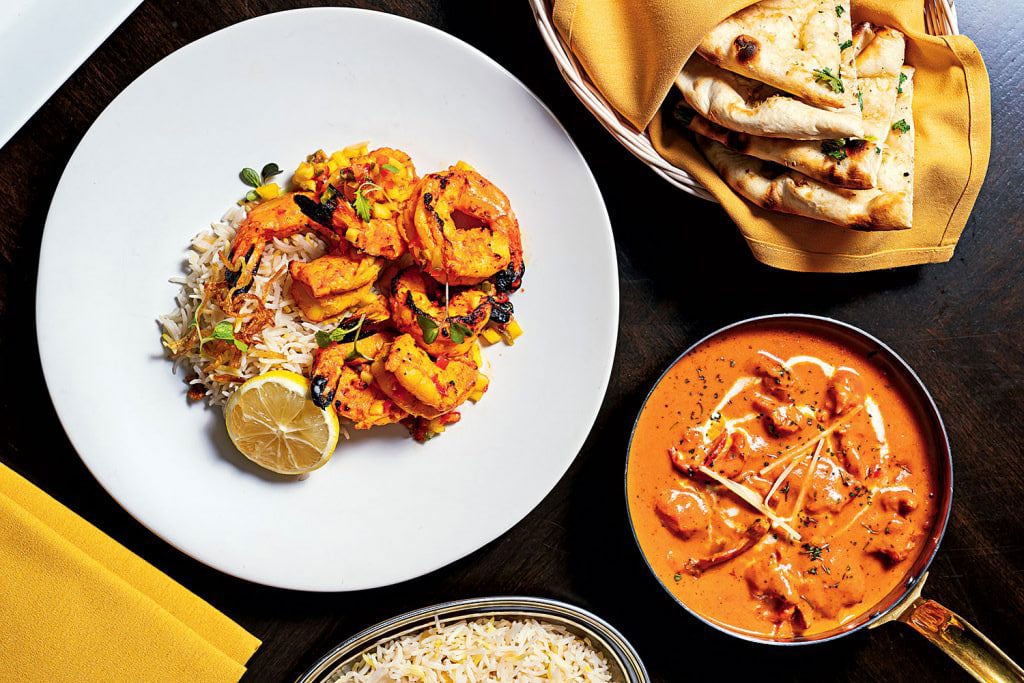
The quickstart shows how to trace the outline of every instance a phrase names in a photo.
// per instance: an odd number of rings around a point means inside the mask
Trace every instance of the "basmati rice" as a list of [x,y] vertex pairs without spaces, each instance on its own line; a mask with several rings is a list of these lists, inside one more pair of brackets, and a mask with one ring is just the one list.
[[[238,368],[223,366],[206,371],[209,361],[195,349],[175,359],[175,370],[181,368],[192,385],[202,385],[209,404],[223,405],[235,389],[246,380],[271,370],[288,370],[308,376],[316,348],[315,333],[322,330],[329,331],[335,326],[329,323],[313,323],[304,319],[290,295],[291,278],[287,270],[287,263],[294,259],[309,261],[322,255],[327,247],[314,235],[300,234],[281,240],[275,239],[268,244],[256,273],[251,291],[261,296],[266,292],[264,306],[274,314],[274,323],[262,331],[260,341],[249,346]],[[247,215],[243,206],[233,206],[222,219],[193,238],[187,257],[184,277],[171,278],[171,282],[181,286],[176,298],[176,309],[158,319],[166,335],[174,342],[188,335],[196,309],[203,300],[205,285],[219,268],[221,254],[229,249],[238,227]],[[199,319],[201,329],[207,332],[227,316],[213,303],[208,301]],[[252,310],[243,308],[243,314]]]
[[499,681],[512,683],[567,682],[608,683],[613,680],[607,660],[587,640],[577,637],[562,626],[542,623],[535,620],[480,619],[470,622],[464,620],[444,625],[435,619],[435,626],[416,634],[410,634],[378,645],[371,651],[366,652],[353,668],[333,673],[327,683],[468,683],[480,681]]

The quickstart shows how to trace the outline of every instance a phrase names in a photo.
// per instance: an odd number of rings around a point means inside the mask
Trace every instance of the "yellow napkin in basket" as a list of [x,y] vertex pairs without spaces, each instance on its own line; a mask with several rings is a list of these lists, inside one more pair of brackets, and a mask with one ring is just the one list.
[[22,683],[75,681],[190,682],[218,683],[238,680],[245,671],[244,664],[261,643],[235,623],[8,468],[0,464],[0,679]]
[[991,116],[988,76],[982,58],[971,40],[963,36],[930,36],[925,33],[922,0],[853,0],[852,21],[865,21],[897,27],[907,35],[907,64],[916,67],[913,104],[916,139],[914,228],[895,232],[860,232],[797,216],[766,211],[743,200],[727,186],[677,128],[663,120],[659,108],[672,87],[674,77],[709,29],[734,12],[754,3],[750,0],[645,0],[636,3],[617,0],[555,0],[553,15],[555,25],[593,82],[613,106],[640,130],[648,127],[653,144],[662,156],[693,175],[718,199],[744,235],[755,257],[768,265],[791,270],[825,272],[854,272],[949,260],[982,185],[990,154]]

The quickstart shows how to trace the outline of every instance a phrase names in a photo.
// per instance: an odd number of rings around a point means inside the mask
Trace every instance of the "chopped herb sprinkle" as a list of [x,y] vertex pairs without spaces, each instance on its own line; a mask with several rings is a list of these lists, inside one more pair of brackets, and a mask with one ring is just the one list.
[[845,93],[845,88],[839,76],[833,74],[830,68],[826,67],[821,69],[814,69],[812,72],[814,76],[814,81],[823,83],[836,93]]

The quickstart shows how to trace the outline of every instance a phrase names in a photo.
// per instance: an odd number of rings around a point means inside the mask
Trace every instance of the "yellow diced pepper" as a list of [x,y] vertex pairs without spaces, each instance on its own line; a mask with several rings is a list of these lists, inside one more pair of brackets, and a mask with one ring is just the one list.
[[517,338],[522,335],[523,331],[517,320],[513,318],[507,325],[506,328],[507,337],[506,338],[509,343],[511,343]]
[[478,373],[476,381],[473,388],[468,397],[472,401],[475,403],[479,401],[487,390],[489,386],[489,378],[485,375],[481,373]]
[[346,147],[341,150],[341,154],[349,158],[365,155],[368,149],[368,144],[365,142],[352,145]]
[[262,199],[271,199],[281,195],[281,189],[279,185],[275,183],[268,183],[256,188],[256,192]]
[[294,180],[298,183],[304,181],[311,180],[313,176],[314,170],[312,164],[308,162],[302,162],[296,169],[293,175]]

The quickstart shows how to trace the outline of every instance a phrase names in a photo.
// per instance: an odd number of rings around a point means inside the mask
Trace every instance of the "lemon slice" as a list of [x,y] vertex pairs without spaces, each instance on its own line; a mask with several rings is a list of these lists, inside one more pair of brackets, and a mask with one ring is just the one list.
[[302,375],[287,371],[270,371],[247,381],[233,393],[226,406],[225,413],[227,431],[236,448],[250,460],[267,469],[281,474],[294,475],[310,472],[320,467],[329,460],[337,445],[340,430],[337,416],[333,410],[318,408],[309,398],[309,383]]

